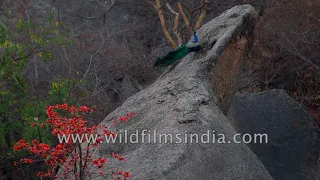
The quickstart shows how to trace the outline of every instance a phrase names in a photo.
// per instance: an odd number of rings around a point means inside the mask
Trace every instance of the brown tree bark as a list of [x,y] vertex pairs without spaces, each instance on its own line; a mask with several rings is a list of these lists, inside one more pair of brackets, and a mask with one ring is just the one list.
[[174,24],[173,29],[178,41],[178,45],[181,46],[182,44],[182,37],[180,32],[179,31],[179,26],[180,14],[172,9],[169,3],[167,1],[166,6],[170,12],[174,15],[175,15]]
[[172,38],[169,32],[167,27],[165,18],[163,12],[160,0],[156,0],[156,5],[155,5],[157,9],[158,14],[161,24],[164,34],[169,43],[170,47],[173,47],[171,48],[175,49],[177,48],[177,44],[175,42]]
[[[156,10],[158,14],[161,24],[164,35],[168,42],[170,47],[174,49],[175,49],[183,43],[183,42],[180,30],[184,26],[179,24],[180,19],[180,15],[181,16],[187,31],[187,38],[191,37],[193,33],[193,30],[196,30],[200,28],[204,21],[206,17],[207,11],[207,5],[208,1],[206,0],[201,0],[201,4],[200,8],[192,9],[183,4],[178,0],[175,1],[178,9],[178,11],[175,11],[170,5],[168,1],[165,2],[166,9],[174,15],[174,20],[172,28],[172,31],[175,35],[177,39],[176,38],[177,41],[174,40],[170,34],[167,24],[165,16],[164,17],[163,7],[161,4],[161,0],[155,0],[155,3],[148,1]],[[189,10],[191,14],[196,14],[193,12],[195,12],[201,9],[201,11],[200,15],[197,19],[196,23],[194,27],[192,22],[193,18],[192,15],[188,18],[184,12],[184,8],[190,9]]]
[[179,14],[180,13],[185,24],[187,29],[188,36],[192,36],[192,27],[189,20],[185,14],[182,7],[181,3],[178,1],[177,4],[179,10]]
[[202,0],[202,4],[201,13],[196,24],[194,29],[196,30],[200,28],[204,21],[206,17],[206,12],[207,12],[206,10],[207,0]]

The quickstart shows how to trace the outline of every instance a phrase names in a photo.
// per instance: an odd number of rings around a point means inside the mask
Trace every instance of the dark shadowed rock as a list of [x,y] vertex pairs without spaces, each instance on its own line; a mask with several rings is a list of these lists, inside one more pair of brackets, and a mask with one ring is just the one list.
[[239,133],[264,133],[268,134],[268,144],[250,144],[249,146],[262,162],[268,170],[275,180],[281,180],[317,179],[315,175],[320,169],[316,170],[317,161],[319,160],[319,140],[316,133],[313,128],[312,122],[309,115],[304,111],[302,107],[297,103],[283,90],[272,90],[259,93],[255,93],[244,95],[238,95],[233,98],[231,108],[229,114],[229,118],[232,122]]
[[132,75],[125,74],[123,77],[121,85],[121,103],[122,103],[126,100],[131,96],[142,90],[143,88],[139,83],[137,79],[131,76]]
[[[215,131],[217,142],[218,134],[224,133],[226,141],[232,140],[233,136],[236,132],[216,105],[217,100],[210,86],[211,71],[227,47],[231,40],[240,36],[245,36],[253,27],[256,16],[254,8],[249,5],[235,6],[203,26],[197,31],[203,49],[197,53],[192,53],[187,56],[175,67],[168,71],[149,87],[128,98],[123,105],[108,115],[102,124],[110,123],[114,119],[129,112],[136,112],[137,116],[127,122],[114,126],[113,130],[118,132],[127,130],[129,134],[138,130],[140,134],[144,130],[150,131],[151,143],[143,143],[131,144],[127,143],[105,144],[96,150],[95,155],[100,156],[108,156],[113,152],[123,155],[128,159],[125,163],[110,159],[108,169],[103,170],[107,172],[113,167],[131,171],[133,179],[191,179],[208,180],[217,179],[268,180],[272,178],[259,160],[246,144],[227,143],[223,144],[212,143],[214,138],[210,138],[210,143],[153,143],[153,133],[155,129],[158,142],[160,134],[183,134],[183,142],[185,134],[189,135],[194,133],[198,134]],[[176,137],[172,137],[174,142],[180,141]]]
[[131,76],[132,75],[125,74],[122,81],[121,88],[121,103],[122,103],[128,98],[138,92],[142,90],[143,89],[135,78]]

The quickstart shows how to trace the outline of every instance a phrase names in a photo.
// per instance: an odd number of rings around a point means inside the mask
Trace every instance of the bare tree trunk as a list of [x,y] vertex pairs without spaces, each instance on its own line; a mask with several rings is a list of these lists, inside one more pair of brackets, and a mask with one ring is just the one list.
[[195,30],[199,29],[203,23],[206,17],[206,8],[207,0],[202,0],[202,4],[201,13],[195,26]]
[[192,35],[192,28],[191,24],[189,20],[185,14],[182,7],[181,3],[178,1],[177,4],[179,10],[179,14],[180,13],[185,24],[187,28],[187,33],[190,38]]
[[169,3],[167,1],[166,6],[169,10],[171,13],[175,15],[174,25],[173,30],[174,28],[174,32],[178,40],[178,43],[180,47],[182,44],[182,38],[180,33],[178,29],[179,27],[179,17],[180,17],[178,12],[174,11],[171,7]]
[[166,22],[163,12],[160,0],[156,0],[156,6],[155,4],[158,14],[158,15],[160,19],[162,28],[164,32],[166,38],[169,42],[170,48],[171,46],[174,50],[175,49],[177,48],[177,44],[175,42],[172,38],[168,31],[166,24]]
[[39,84],[39,80],[38,69],[38,65],[37,56],[36,52],[33,56],[34,73],[34,87],[37,88]]
[[[39,84],[38,69],[37,55],[36,50],[36,45],[32,39],[32,31],[30,27],[28,28],[31,39],[30,38],[33,50],[33,57],[32,62],[34,66],[34,88],[37,88]],[[27,4],[30,2],[26,1],[24,3],[24,10],[25,10],[24,12],[28,20],[30,21],[30,19],[27,9]]]
[[[208,0],[201,0],[201,4],[200,8],[192,9],[183,4],[178,0],[175,1],[178,9],[178,11],[175,11],[170,5],[168,1],[165,1],[165,3],[166,9],[174,15],[174,20],[172,28],[173,32],[177,38],[177,42],[173,40],[173,39],[170,34],[166,23],[166,19],[163,13],[163,8],[161,4],[161,0],[155,0],[155,3],[152,2],[148,0],[148,1],[156,10],[158,14],[164,34],[169,43],[169,46],[176,50],[177,46],[178,48],[177,43],[179,46],[183,44],[183,41],[179,27],[180,28],[182,29],[183,25],[179,25],[180,17],[181,16],[184,23],[186,27],[187,34],[187,38],[191,37],[193,33],[193,27],[195,31],[196,30],[200,28],[204,21],[206,17],[207,11],[207,6]],[[201,8],[201,12],[194,27],[193,26],[193,15],[194,15],[196,11],[200,10]],[[189,17],[186,15],[183,8],[187,8],[189,12]]]

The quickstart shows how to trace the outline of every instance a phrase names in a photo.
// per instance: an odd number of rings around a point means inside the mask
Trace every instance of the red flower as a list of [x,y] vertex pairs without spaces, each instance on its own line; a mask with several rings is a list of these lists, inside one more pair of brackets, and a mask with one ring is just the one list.
[[118,120],[123,122],[128,120],[129,119],[128,116],[122,116],[118,118]]
[[130,172],[125,172],[124,175],[125,180],[126,178],[130,178],[131,176]]
[[107,159],[103,158],[98,158],[100,159],[100,163],[105,164],[107,161]]
[[14,145],[14,150],[16,151],[20,151],[22,148],[23,147],[17,144]]
[[31,142],[35,145],[38,144],[38,140],[35,139]]
[[61,109],[63,109],[67,110],[68,109],[68,105],[67,104],[63,104],[61,107]]
[[96,160],[91,161],[94,163],[92,164],[98,165],[100,163],[98,162],[100,161]]
[[134,112],[130,113],[129,112],[127,116],[129,117],[134,116],[137,114]]
[[37,172],[36,175],[37,176],[39,177],[43,175],[43,172]]
[[55,135],[59,134],[59,130],[57,129],[53,129],[52,134]]
[[112,155],[114,158],[118,158],[120,156],[116,153],[112,153]]
[[124,157],[125,156],[122,156],[118,157],[118,160],[126,162],[124,161],[126,161]]
[[34,162],[34,160],[32,159],[25,158],[21,160],[23,161],[22,162],[27,164],[28,162],[30,164]]
[[92,161],[93,165],[94,164],[99,168],[101,168],[107,161],[107,159],[103,158],[99,158],[97,159]]
[[[94,144],[89,145],[85,148],[80,147],[70,141],[67,143],[60,143],[55,146],[51,146],[47,144],[38,142],[37,140],[33,140],[31,144],[30,144],[24,140],[19,140],[14,146],[14,150],[18,151],[23,149],[32,154],[44,159],[46,164],[49,168],[48,171],[41,172],[37,172],[36,175],[42,177],[56,177],[52,171],[52,170],[57,168],[58,164],[63,164],[68,172],[73,172],[73,164],[83,161],[90,162],[90,161],[99,168],[101,168],[107,163],[107,159],[104,158],[92,159],[91,150]],[[116,133],[106,130],[108,126],[102,127],[101,125],[88,127],[88,122],[82,118],[87,113],[93,112],[93,109],[88,108],[87,106],[83,106],[76,108],[67,104],[57,104],[53,106],[47,106],[47,115],[48,117],[46,123],[37,124],[36,122],[31,124],[32,127],[38,126],[44,128],[47,124],[52,129],[52,133],[55,137],[59,134],[68,136],[70,134],[77,134],[81,135],[86,134],[93,134],[102,130],[104,134],[99,134],[98,141],[104,140],[100,136],[106,135],[116,137]],[[126,121],[136,113],[130,113],[125,116],[119,117],[118,121]],[[125,157],[114,153],[111,155],[121,161],[125,161]],[[20,161],[23,163],[34,163],[33,159],[24,158]],[[61,110],[70,113],[72,117],[66,116],[68,115],[62,116],[56,112],[60,112]],[[125,177],[125,179],[130,177],[130,173],[121,171],[121,175]],[[82,165],[85,170],[89,168],[88,164]],[[78,177],[78,173],[74,172],[75,176]],[[105,175],[102,171],[98,174]],[[88,153],[86,154],[80,154],[79,152]],[[14,166],[19,163],[14,162]],[[114,123],[118,122],[116,119]],[[68,155],[71,158],[67,158]]]
[[31,145],[24,140],[19,140],[14,146],[14,150],[18,151],[22,149],[23,148],[27,148]]
[[69,109],[69,112],[72,113],[75,111],[75,107],[73,106],[72,105]]

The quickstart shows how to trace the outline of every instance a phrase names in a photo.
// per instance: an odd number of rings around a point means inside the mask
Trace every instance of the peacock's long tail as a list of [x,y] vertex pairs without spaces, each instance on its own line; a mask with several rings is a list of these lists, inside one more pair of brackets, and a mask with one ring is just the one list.
[[190,52],[191,52],[191,49],[186,47],[186,43],[178,48],[170,52],[165,56],[164,57],[160,57],[156,60],[155,65],[156,66],[167,66],[172,64],[178,60],[184,57]]

